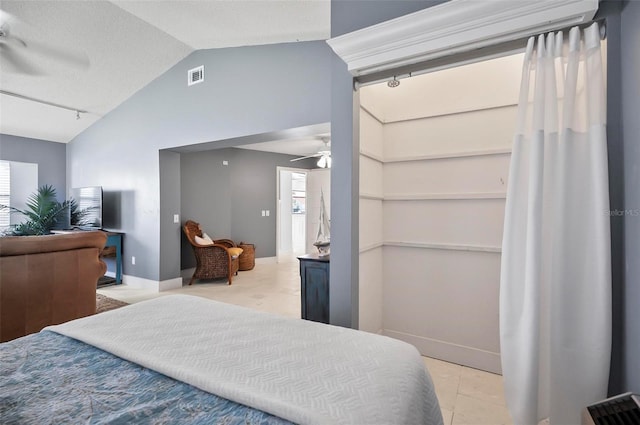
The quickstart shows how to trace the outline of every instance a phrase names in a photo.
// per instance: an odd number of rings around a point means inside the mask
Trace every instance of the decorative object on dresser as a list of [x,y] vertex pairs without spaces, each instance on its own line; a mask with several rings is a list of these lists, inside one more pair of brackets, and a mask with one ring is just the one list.
[[[239,265],[238,256],[233,256],[229,250],[228,243],[225,245],[209,239],[205,239],[200,224],[191,220],[187,220],[183,227],[184,234],[192,247],[196,258],[196,269],[188,285],[191,285],[195,279],[206,279],[227,278],[230,286],[232,283],[233,275],[237,273]],[[225,241],[234,242],[228,240],[218,240],[224,242]]]
[[319,223],[319,227],[317,236],[316,240],[313,245],[317,247],[319,256],[328,256],[330,253],[330,226],[329,221],[326,214],[325,208],[324,197],[321,189],[320,210]]
[[305,255],[298,257],[300,264],[301,288],[301,318],[323,323],[330,323],[329,296],[330,255],[322,256],[314,253]]

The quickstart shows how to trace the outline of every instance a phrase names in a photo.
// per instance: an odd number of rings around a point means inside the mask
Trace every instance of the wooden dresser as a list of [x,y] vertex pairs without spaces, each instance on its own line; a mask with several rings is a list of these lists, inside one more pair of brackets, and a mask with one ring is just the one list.
[[329,290],[330,260],[329,256],[321,257],[315,254],[308,254],[298,257],[300,264],[301,288],[301,300],[302,318],[305,319],[328,324],[330,319],[329,306]]

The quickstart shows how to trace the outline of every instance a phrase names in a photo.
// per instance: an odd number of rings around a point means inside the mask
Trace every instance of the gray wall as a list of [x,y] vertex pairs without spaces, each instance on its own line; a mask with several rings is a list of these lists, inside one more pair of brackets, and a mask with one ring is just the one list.
[[624,390],[640,393],[640,119],[640,1],[627,1],[623,7],[621,23],[622,77],[622,116],[624,149],[624,207],[625,255],[624,316],[625,362],[625,375]]
[[638,189],[640,156],[639,138],[640,124],[637,118],[640,105],[640,87],[637,76],[640,71],[640,2],[602,1],[597,18],[605,18],[607,27],[607,129],[609,168],[610,209],[618,212],[611,217],[612,259],[612,349],[609,394],[613,395],[627,391],[640,392],[640,369],[637,364],[640,353],[640,290],[640,272],[637,260],[640,256],[640,193]]
[[[229,238],[237,242],[244,241],[256,244],[256,258],[276,256],[277,166],[314,169],[314,160],[289,162],[294,156],[232,148],[193,153],[182,153],[181,158],[181,199],[183,222],[189,219],[199,222],[205,232],[213,238]],[[195,267],[195,260],[191,248],[183,236],[182,251],[182,269]],[[261,217],[261,210],[270,210],[270,217]],[[228,161],[228,165],[223,165],[224,160]]]
[[63,201],[66,197],[66,144],[3,134],[0,134],[0,160],[14,161],[38,164],[38,186],[48,184],[53,186],[56,189],[58,201]]
[[[354,103],[353,79],[347,70],[347,65],[333,53],[331,72],[331,108],[332,152],[334,157],[331,180],[331,265],[330,288],[330,322],[335,325],[358,328],[358,235],[359,173],[358,112]],[[331,36],[333,37],[429,7],[444,1],[365,1],[331,0]]]
[[[161,228],[165,230],[160,233],[160,258],[165,259],[160,264],[160,281],[175,278],[174,274],[176,269],[180,270],[180,259],[178,255],[172,255],[180,250],[181,230],[181,200],[180,193],[181,189],[180,158],[180,154],[164,150],[159,152],[160,170],[165,170],[160,175],[160,191],[161,195],[160,204],[160,218]],[[174,217],[177,213],[180,222],[174,223]]]
[[[175,259],[180,259],[180,243],[161,246],[161,235],[176,235],[175,224],[161,218],[166,214],[171,218],[177,205],[169,183],[161,186],[160,181],[177,182],[181,176],[176,166],[160,166],[159,150],[330,122],[330,48],[322,41],[259,46],[196,51],[152,82],[67,145],[67,175],[70,186],[101,185],[119,210],[113,220],[124,234],[124,274],[158,281],[179,277],[180,272]],[[186,85],[187,70],[203,64],[205,68],[205,82],[190,87]],[[131,265],[130,256],[136,256],[136,266]],[[159,264],[174,264],[170,269]]]

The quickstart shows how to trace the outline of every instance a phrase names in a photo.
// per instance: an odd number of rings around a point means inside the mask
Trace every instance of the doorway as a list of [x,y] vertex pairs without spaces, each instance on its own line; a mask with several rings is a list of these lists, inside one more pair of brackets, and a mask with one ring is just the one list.
[[376,332],[412,343],[424,355],[492,372],[500,372],[498,309],[502,233],[511,145],[515,125],[523,57],[519,54],[482,61],[403,79],[401,84],[391,87],[385,83],[360,87],[360,206],[359,321],[361,329]]
[[277,256],[278,262],[290,261],[306,252],[307,226],[307,178],[308,170],[282,167],[277,167],[278,186],[277,213]]

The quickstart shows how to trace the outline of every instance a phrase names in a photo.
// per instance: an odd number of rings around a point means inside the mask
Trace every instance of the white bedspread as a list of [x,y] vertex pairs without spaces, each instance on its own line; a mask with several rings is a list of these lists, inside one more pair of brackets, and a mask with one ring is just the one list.
[[74,338],[204,390],[297,423],[306,424],[360,424],[364,425],[421,424],[442,424],[442,418],[431,380],[416,349],[409,344],[378,335],[296,319],[285,318],[187,295],[173,295],[159,298],[46,329]]

